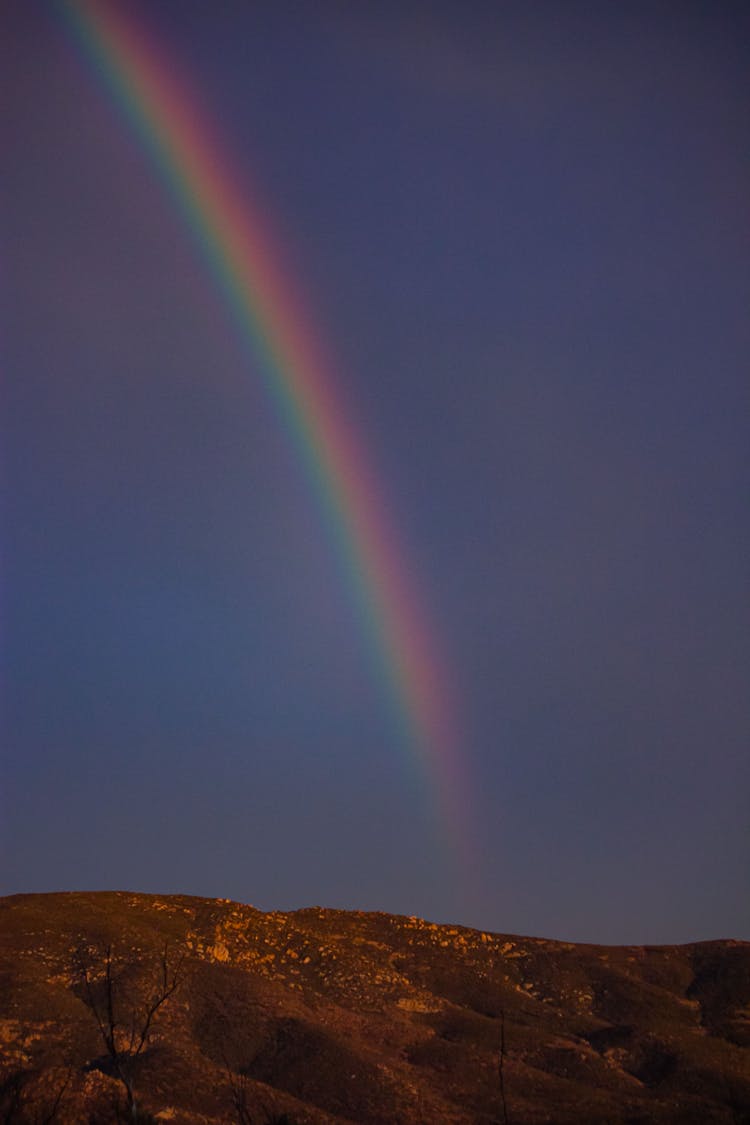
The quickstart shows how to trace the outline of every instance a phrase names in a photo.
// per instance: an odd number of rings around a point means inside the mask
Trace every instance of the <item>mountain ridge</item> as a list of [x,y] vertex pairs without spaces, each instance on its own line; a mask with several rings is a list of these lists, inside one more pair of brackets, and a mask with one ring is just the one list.
[[[225,899],[103,891],[9,895],[0,902],[0,1098],[17,1103],[6,1121],[36,1125],[57,1099],[54,1122],[111,1121],[126,1088],[117,1072],[117,1051],[141,1106],[151,1119],[190,1125],[281,1119],[320,1125],[343,1122],[531,1125],[750,1122],[750,943],[728,938],[677,945],[607,946],[497,933],[384,913],[308,907],[293,911],[265,911]],[[164,981],[179,963],[179,983],[157,1011],[137,1058],[122,1045],[125,1025],[139,1022],[165,958]],[[108,1055],[96,1016],[103,1011],[106,956],[118,1013],[115,1054]]]

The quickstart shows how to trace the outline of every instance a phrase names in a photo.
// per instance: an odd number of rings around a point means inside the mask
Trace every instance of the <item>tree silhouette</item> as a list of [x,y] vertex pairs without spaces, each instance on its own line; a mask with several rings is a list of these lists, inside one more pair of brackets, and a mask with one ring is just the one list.
[[504,1067],[506,1054],[505,1031],[505,1011],[501,1008],[500,1015],[500,1042],[498,1060],[498,1074],[502,1113],[502,1125],[510,1125],[510,1121],[508,1113],[505,1083]]
[[48,1096],[41,1095],[34,1082],[41,1072],[32,1070],[28,1071],[19,1070],[10,1074],[0,1086],[0,1120],[3,1125],[51,1125],[58,1120],[58,1113],[66,1091],[71,1081],[71,1073],[66,1071],[61,1081]]
[[[148,1045],[156,1017],[180,985],[183,956],[172,959],[166,942],[145,988],[136,989],[128,981],[128,975],[132,973],[133,961],[124,961],[116,968],[112,944],[107,944],[99,954],[93,955],[82,943],[75,955],[75,967],[85,1001],[94,1016],[109,1062],[112,1074],[121,1084],[125,1097],[125,1120],[144,1124],[153,1119],[138,1107],[135,1086],[136,1063]],[[119,1099],[117,1109],[118,1120],[122,1118]]]

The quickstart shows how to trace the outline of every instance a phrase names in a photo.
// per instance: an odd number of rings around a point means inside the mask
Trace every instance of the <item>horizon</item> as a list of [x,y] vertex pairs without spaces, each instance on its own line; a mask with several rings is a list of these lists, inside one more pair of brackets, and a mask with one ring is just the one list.
[[223,897],[209,896],[188,892],[144,892],[135,890],[91,889],[74,889],[51,891],[22,891],[0,896],[2,899],[62,895],[82,896],[97,895],[110,895],[157,900],[164,899],[195,899],[202,902],[212,902],[241,907],[256,911],[261,914],[292,914],[313,911],[359,915],[371,915],[398,918],[422,922],[426,925],[449,929],[468,930],[478,933],[487,933],[497,937],[510,937],[524,940],[548,942],[563,945],[586,945],[619,948],[667,948],[671,946],[688,946],[708,944],[750,945],[750,940],[727,935],[676,942],[636,942],[620,943],[573,940],[553,935],[524,933],[496,930],[484,930],[480,927],[467,925],[455,919],[439,920],[419,915],[376,909],[328,906],[321,903],[315,903],[282,909],[272,907],[264,908],[255,903]]

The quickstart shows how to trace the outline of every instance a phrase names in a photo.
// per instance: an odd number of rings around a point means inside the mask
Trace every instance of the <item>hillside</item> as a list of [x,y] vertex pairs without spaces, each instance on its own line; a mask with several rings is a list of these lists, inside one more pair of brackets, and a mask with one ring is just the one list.
[[[447,1123],[660,1125],[750,1122],[750,944],[728,940],[669,947],[602,947],[493,934],[406,917],[319,909],[266,913],[230,901],[123,893],[69,893],[0,898],[0,1123],[26,1125],[112,1122],[126,1103],[117,1065],[124,1067],[141,1111],[175,1125],[263,1124],[287,1114],[289,1123]],[[112,999],[113,1050],[107,1051],[108,999]],[[147,1026],[149,1005],[170,992]],[[111,986],[106,985],[107,948]]]

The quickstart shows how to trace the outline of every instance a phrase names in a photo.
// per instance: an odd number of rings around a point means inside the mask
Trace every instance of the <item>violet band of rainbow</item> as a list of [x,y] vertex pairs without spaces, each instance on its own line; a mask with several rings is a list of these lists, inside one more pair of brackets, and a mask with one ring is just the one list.
[[191,235],[263,384],[278,418],[301,463],[361,623],[373,663],[391,701],[403,741],[421,765],[420,775],[431,790],[441,825],[459,851],[466,852],[470,814],[466,773],[456,734],[450,686],[381,495],[359,437],[345,415],[324,348],[283,262],[268,210],[252,198],[244,176],[240,185],[193,95],[174,74],[168,56],[122,7],[107,0],[60,0],[62,15],[85,59],[144,149]]

